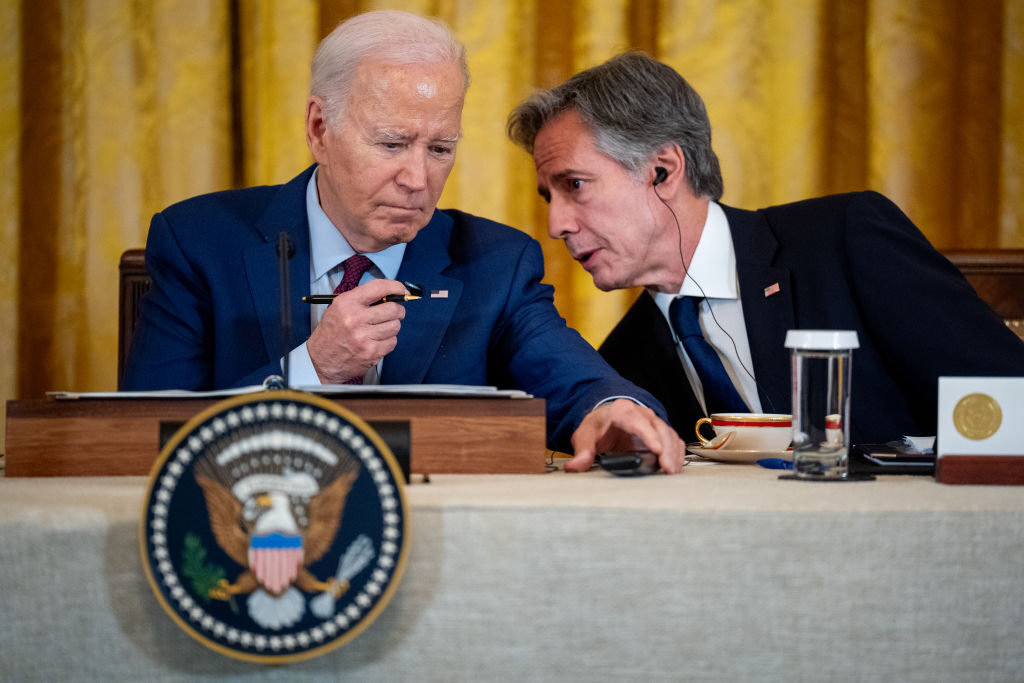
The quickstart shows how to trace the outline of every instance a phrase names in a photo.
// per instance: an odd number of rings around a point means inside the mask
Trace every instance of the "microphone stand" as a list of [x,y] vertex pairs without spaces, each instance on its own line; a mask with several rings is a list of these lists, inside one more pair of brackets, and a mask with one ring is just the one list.
[[290,282],[288,270],[288,262],[294,256],[295,248],[288,234],[282,231],[278,237],[277,252],[279,260],[279,274],[281,294],[280,308],[281,312],[281,346],[283,354],[283,388],[290,388],[290,355],[292,332]]

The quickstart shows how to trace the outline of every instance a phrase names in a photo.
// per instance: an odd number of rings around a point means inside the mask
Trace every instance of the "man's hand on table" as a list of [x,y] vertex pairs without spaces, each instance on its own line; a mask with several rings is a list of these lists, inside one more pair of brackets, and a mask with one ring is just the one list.
[[584,418],[574,433],[571,439],[575,456],[565,464],[565,471],[583,472],[591,468],[598,453],[632,450],[645,448],[657,455],[661,469],[672,475],[681,471],[685,461],[685,444],[671,427],[663,421],[651,410],[628,399],[617,399],[597,407]]

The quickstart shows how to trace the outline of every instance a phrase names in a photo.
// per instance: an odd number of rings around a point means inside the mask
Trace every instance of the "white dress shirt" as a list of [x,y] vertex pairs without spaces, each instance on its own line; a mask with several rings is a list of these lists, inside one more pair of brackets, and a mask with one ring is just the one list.
[[721,207],[716,202],[709,202],[707,218],[687,274],[678,294],[649,292],[669,324],[678,352],[691,386],[702,407],[707,412],[700,379],[669,319],[669,304],[678,296],[690,296],[703,298],[699,308],[699,321],[705,338],[718,354],[728,375],[752,412],[761,411],[739,291],[735,254],[727,219]]
[[[310,294],[331,294],[343,277],[342,262],[356,253],[324,212],[319,202],[316,182],[318,169],[315,169],[307,186],[306,195],[306,207],[309,225],[311,257],[310,264]],[[359,285],[376,278],[396,279],[407,246],[403,242],[376,253],[365,253],[374,265],[362,276]],[[289,353],[290,373],[289,383],[293,386],[317,386],[321,383],[310,358],[305,341]],[[310,305],[310,329],[314,331],[328,306],[322,304]],[[383,359],[377,365],[369,368],[364,376],[363,384],[378,384],[383,364]]]

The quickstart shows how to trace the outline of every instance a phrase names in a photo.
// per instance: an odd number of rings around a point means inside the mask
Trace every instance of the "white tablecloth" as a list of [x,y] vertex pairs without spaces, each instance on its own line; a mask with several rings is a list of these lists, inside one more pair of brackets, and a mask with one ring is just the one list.
[[137,530],[145,481],[140,478],[62,479],[0,479],[0,680],[192,681],[199,680],[519,681],[777,680],[1024,681],[1024,490],[1012,487],[954,487],[917,477],[885,477],[873,482],[831,484],[778,481],[777,472],[746,465],[689,465],[684,475],[623,479],[595,471],[583,475],[443,476],[409,486],[411,553],[404,579],[391,604],[367,630],[338,651],[281,669],[236,661],[208,650],[178,630],[153,597],[141,569]]

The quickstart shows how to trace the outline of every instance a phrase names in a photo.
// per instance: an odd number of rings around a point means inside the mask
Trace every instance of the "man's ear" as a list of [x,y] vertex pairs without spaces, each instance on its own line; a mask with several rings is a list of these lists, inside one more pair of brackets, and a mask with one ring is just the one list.
[[316,161],[320,162],[325,144],[324,137],[327,127],[326,115],[324,109],[324,102],[320,97],[312,96],[307,101],[305,121],[307,146]]
[[678,191],[680,182],[685,183],[685,158],[680,147],[673,143],[665,145],[656,152],[652,158],[649,167],[650,183],[658,188],[659,193],[664,193],[664,196],[669,196]]

